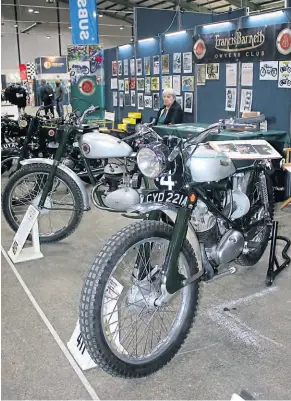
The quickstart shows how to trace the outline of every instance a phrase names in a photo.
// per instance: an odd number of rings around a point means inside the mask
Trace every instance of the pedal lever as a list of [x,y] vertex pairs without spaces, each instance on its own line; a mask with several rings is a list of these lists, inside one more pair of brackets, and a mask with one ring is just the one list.
[[234,267],[230,267],[227,271],[216,274],[212,279],[205,281],[208,283],[218,279],[222,278],[226,276],[235,274],[237,271],[238,270]]

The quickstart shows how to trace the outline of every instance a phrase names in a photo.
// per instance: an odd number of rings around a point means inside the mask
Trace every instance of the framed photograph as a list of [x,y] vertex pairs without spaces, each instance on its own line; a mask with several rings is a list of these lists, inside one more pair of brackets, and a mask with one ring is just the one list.
[[153,108],[156,112],[157,111],[160,109],[160,94],[158,93],[154,93],[153,96]]
[[144,78],[137,78],[137,90],[140,91],[144,91],[145,87],[144,82]]
[[175,74],[179,74],[181,73],[182,61],[182,57],[181,53],[174,53],[173,56],[173,73]]
[[149,76],[151,73],[151,60],[150,55],[149,57],[145,57],[144,60],[144,75],[145,75]]
[[123,65],[123,64],[121,60],[119,60],[118,63],[118,75],[121,76],[123,75],[123,67],[122,69]]
[[177,102],[181,107],[183,110],[183,105],[184,107],[183,102],[183,96],[176,96],[176,100]]
[[118,61],[112,61],[112,76],[117,76],[118,69],[117,62]]
[[131,91],[130,96],[131,102],[131,106],[134,107],[136,106],[136,93],[135,91]]
[[211,63],[206,65],[206,79],[209,80],[219,80],[219,63]]
[[113,91],[112,93],[113,97],[113,107],[117,107],[118,105],[118,93],[117,91]]
[[235,112],[236,108],[237,89],[235,88],[226,88],[226,97],[225,110]]
[[232,159],[281,159],[281,155],[265,140],[233,140],[231,141],[210,141],[209,144],[214,150],[225,153]]
[[194,91],[194,76],[183,76],[182,79],[182,90],[185,91]]
[[190,52],[186,52],[188,53],[183,53],[183,73],[192,73],[192,53]]
[[140,58],[138,59],[136,59],[136,74],[137,76],[141,76],[143,72],[142,69],[142,59]]
[[111,89],[118,89],[118,79],[116,78],[111,78]]
[[206,81],[206,65],[204,64],[197,64],[197,85],[201,85],[199,86],[205,85]]
[[142,93],[138,93],[138,109],[144,109],[144,94]]
[[123,79],[119,79],[118,81],[119,85],[119,91],[124,91],[124,80]]
[[136,85],[136,81],[135,78],[131,77],[130,80],[130,89],[135,89]]
[[159,77],[152,77],[151,80],[151,87],[152,91],[156,91],[160,90],[160,88]]
[[135,76],[135,59],[130,59],[130,74],[131,76]]
[[126,106],[130,106],[131,104],[130,94],[129,93],[125,93],[124,98],[124,105]]
[[151,79],[150,77],[146,77],[145,80],[145,93],[147,94],[151,94]]
[[129,78],[125,78],[124,81],[124,90],[126,94],[129,94]]
[[192,113],[193,111],[193,93],[185,92],[184,97],[184,112],[188,113]]
[[173,86],[172,86],[176,94],[176,95],[180,95],[181,93],[181,76],[179,75],[173,75]]
[[145,95],[144,98],[144,107],[147,108],[151,108],[152,110],[152,96],[150,95]]
[[169,74],[169,54],[163,54],[162,57],[162,74]]
[[123,60],[124,66],[124,75],[127,76],[129,75],[128,63],[128,59],[124,59],[126,60]]
[[168,76],[162,76],[162,88],[163,90],[168,88],[172,88],[172,76],[170,75],[166,75]]
[[119,92],[119,107],[124,107],[124,94],[123,92]]
[[160,60],[158,55],[154,56],[153,57],[153,73],[154,75],[158,75],[160,72]]

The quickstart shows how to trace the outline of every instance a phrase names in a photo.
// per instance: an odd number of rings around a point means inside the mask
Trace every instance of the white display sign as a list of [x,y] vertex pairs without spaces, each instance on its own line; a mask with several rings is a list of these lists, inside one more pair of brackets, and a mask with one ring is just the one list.
[[281,88],[287,88],[291,89],[291,61],[280,61],[279,64],[279,72],[278,87]]
[[226,64],[226,87],[236,87],[237,85],[237,65],[236,63],[232,63],[230,64]]
[[179,75],[174,75],[173,78],[173,90],[175,91],[176,95],[180,95],[181,93],[181,76]]
[[181,53],[174,53],[173,56],[173,73],[181,73],[182,60],[182,56]]
[[237,92],[236,88],[226,88],[226,97],[225,110],[235,112],[236,108],[236,102]]
[[253,63],[242,63],[242,67],[241,82],[241,86],[253,86]]
[[264,62],[260,62],[260,80],[277,80],[278,78],[278,61],[262,61]]
[[184,112],[188,113],[192,113],[193,109],[193,93],[187,92],[185,92],[184,97]]
[[118,79],[116,78],[111,78],[111,89],[118,89]]

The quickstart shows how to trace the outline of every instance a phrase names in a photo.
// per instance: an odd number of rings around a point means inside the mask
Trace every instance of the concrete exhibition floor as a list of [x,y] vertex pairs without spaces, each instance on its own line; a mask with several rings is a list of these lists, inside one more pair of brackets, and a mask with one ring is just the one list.
[[[21,286],[7,260],[2,255],[2,399],[48,400],[53,399],[66,400],[91,399],[87,388],[101,399],[230,399],[233,393],[246,390],[256,399],[290,399],[291,346],[290,342],[291,308],[290,288],[291,270],[287,268],[275,281],[273,287],[267,288],[264,283],[268,260],[267,251],[260,263],[252,268],[241,268],[236,275],[227,277],[212,283],[202,285],[199,312],[193,328],[184,346],[168,366],[156,374],[144,379],[127,380],[111,377],[98,368],[84,372],[78,377]],[[105,240],[119,229],[131,222],[123,217],[93,209],[86,213],[77,231],[69,238],[59,243],[42,245],[44,259],[17,264],[16,268],[31,293],[64,344],[69,340],[76,324],[81,286],[87,269]],[[284,211],[277,211],[276,216],[280,225],[279,231],[281,235],[291,235],[291,208],[287,207]],[[6,251],[10,246],[13,235],[2,216],[2,245]]]

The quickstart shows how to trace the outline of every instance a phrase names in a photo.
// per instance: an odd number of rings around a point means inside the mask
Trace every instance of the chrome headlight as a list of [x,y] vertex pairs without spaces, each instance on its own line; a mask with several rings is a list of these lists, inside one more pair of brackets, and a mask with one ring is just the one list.
[[152,179],[156,178],[167,169],[168,162],[167,161],[168,153],[169,153],[168,149],[163,143],[159,143],[157,144],[150,144],[140,149],[137,155],[137,163],[140,170],[143,175],[147,177]]

